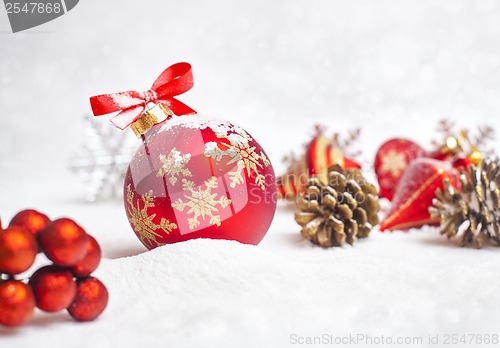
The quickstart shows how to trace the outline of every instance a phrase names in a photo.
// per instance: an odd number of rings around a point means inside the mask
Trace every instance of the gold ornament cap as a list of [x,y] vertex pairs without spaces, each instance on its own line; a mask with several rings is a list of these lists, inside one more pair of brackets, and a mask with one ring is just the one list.
[[151,108],[144,111],[140,118],[131,124],[131,128],[137,137],[141,137],[143,135],[156,124],[160,123],[173,116],[173,112],[167,107],[162,104],[157,104]]

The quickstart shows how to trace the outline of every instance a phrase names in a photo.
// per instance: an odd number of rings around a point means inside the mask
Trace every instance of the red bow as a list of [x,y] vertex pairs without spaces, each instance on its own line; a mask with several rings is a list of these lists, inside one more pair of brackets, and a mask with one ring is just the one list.
[[182,94],[192,88],[193,82],[191,67],[190,63],[177,63],[167,68],[155,81],[151,89],[145,92],[134,91],[130,91],[100,95],[91,97],[90,102],[94,116],[99,116],[118,111],[122,111],[111,119],[111,122],[120,129],[124,129],[138,119],[144,112],[149,102],[156,103],[160,103],[171,109],[174,114],[181,115],[196,113],[195,111],[183,103],[172,97]]

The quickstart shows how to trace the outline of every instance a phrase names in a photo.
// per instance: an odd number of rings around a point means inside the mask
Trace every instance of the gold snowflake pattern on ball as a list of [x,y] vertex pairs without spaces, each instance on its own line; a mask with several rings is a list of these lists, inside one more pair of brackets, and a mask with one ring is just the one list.
[[133,229],[139,234],[139,238],[144,245],[151,244],[158,246],[165,244],[158,242],[157,238],[162,236],[155,231],[161,229],[168,234],[173,230],[178,228],[177,225],[164,218],[161,219],[160,224],[157,224],[153,221],[157,214],[148,215],[148,208],[156,206],[153,200],[153,194],[151,190],[141,196],[143,203],[143,207],[141,210],[138,199],[134,205],[134,194],[131,190],[131,186],[130,183],[127,187],[127,200],[130,206],[127,210],[127,215],[129,220],[133,226]]
[[194,188],[194,182],[184,179],[183,180],[183,190],[190,192],[184,196],[186,200],[179,199],[175,202],[171,206],[181,212],[188,207],[187,214],[195,215],[188,219],[189,228],[192,230],[200,225],[199,217],[201,217],[203,221],[207,215],[210,219],[210,224],[215,224],[220,227],[221,222],[220,215],[215,214],[220,210],[216,207],[226,208],[232,201],[225,196],[217,197],[217,193],[212,193],[212,190],[218,187],[217,177],[211,177],[204,182],[205,190],[200,187]]
[[249,178],[253,171],[256,175],[254,183],[264,190],[265,188],[265,176],[260,173],[260,169],[269,166],[270,162],[262,151],[259,153],[255,152],[256,147],[250,147],[249,142],[253,140],[243,129],[234,126],[234,133],[228,134],[229,130],[225,129],[221,131],[219,130],[215,131],[216,136],[220,139],[225,139],[229,142],[208,142],[205,146],[205,156],[210,157],[217,161],[221,160],[223,156],[229,156],[232,158],[226,163],[229,165],[233,163],[237,163],[237,167],[235,171],[228,172],[230,183],[230,187],[233,188],[244,182],[243,173],[245,169]]
[[178,180],[177,176],[189,177],[192,176],[191,172],[186,166],[191,158],[191,154],[183,154],[174,147],[170,152],[168,156],[162,154],[158,157],[162,163],[161,167],[158,171],[157,176],[160,177],[168,176],[168,180],[172,185],[176,184]]
[[382,158],[381,172],[390,172],[392,176],[397,177],[404,171],[408,164],[407,163],[404,154],[391,150]]

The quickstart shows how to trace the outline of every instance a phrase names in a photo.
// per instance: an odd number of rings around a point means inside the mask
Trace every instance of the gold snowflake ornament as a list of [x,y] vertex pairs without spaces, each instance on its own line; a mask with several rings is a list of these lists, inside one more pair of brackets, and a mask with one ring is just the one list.
[[234,127],[234,133],[229,134],[228,130],[214,132],[218,138],[227,140],[227,142],[223,141],[218,143],[214,142],[208,142],[205,146],[205,156],[210,157],[219,162],[225,156],[229,156],[232,158],[226,163],[229,165],[233,163],[237,164],[235,171],[228,172],[230,180],[230,187],[233,188],[244,182],[243,173],[246,169],[247,176],[250,177],[252,173],[256,173],[255,184],[259,186],[262,190],[265,190],[265,176],[260,173],[260,169],[269,166],[270,162],[262,151],[259,153],[255,152],[256,147],[250,147],[249,142],[253,140],[244,130],[238,127]]
[[127,200],[130,207],[127,211],[127,215],[130,222],[133,226],[134,231],[139,234],[139,238],[144,245],[152,245],[159,246],[164,244],[157,241],[159,240],[156,239],[162,236],[156,232],[159,228],[168,234],[173,230],[178,228],[177,225],[164,218],[161,219],[160,224],[156,224],[154,221],[156,214],[148,215],[148,208],[155,206],[153,195],[151,190],[141,196],[144,208],[140,209],[139,199],[134,204],[134,194],[131,189],[130,183],[127,187]]
[[168,176],[169,181],[172,185],[176,184],[178,180],[178,176],[188,177],[192,176],[190,170],[186,168],[186,166],[191,158],[191,154],[183,154],[174,147],[170,152],[168,156],[162,154],[158,157],[162,163],[162,165],[158,171],[157,176],[160,177]]
[[212,190],[218,187],[217,177],[212,177],[204,182],[205,190],[200,187],[195,188],[193,182],[185,179],[183,179],[183,189],[190,192],[185,195],[185,201],[180,198],[175,202],[171,206],[181,212],[188,207],[187,214],[193,214],[194,216],[188,219],[189,228],[194,229],[200,225],[199,217],[200,217],[204,220],[207,215],[210,219],[210,224],[215,224],[220,227],[221,222],[220,215],[215,214],[220,210],[216,207],[226,208],[232,201],[225,196],[217,197],[218,193],[212,193]]

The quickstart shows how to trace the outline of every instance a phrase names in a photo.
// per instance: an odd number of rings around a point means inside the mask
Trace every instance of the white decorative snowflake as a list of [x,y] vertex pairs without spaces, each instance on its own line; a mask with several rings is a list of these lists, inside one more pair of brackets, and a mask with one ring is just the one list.
[[392,176],[397,177],[405,170],[408,164],[406,160],[405,155],[397,152],[391,149],[386,155],[382,157],[381,172],[390,172]]
[[123,183],[126,170],[128,165],[137,146],[137,140],[131,133],[127,132],[117,131],[114,127],[110,127],[108,123],[97,120],[89,115],[84,115],[82,132],[83,132],[81,147],[77,153],[72,156],[68,164],[68,168],[78,176],[82,180],[85,185],[85,196],[86,200],[92,202],[100,199],[114,197],[121,197],[123,190]]
[[162,167],[158,171],[157,176],[160,177],[167,176],[171,184],[175,185],[179,179],[176,177],[181,175],[185,177],[190,177],[192,175],[189,169],[185,167],[191,158],[191,154],[186,154],[182,155],[180,151],[175,148],[173,148],[169,154],[168,157],[162,154],[158,157],[162,163]]
[[219,227],[221,223],[220,216],[215,214],[220,210],[216,207],[218,206],[225,208],[232,202],[225,195],[217,199],[217,193],[212,193],[212,189],[218,188],[217,177],[212,177],[203,183],[207,187],[203,190],[201,187],[194,188],[194,182],[184,179],[182,179],[184,191],[190,191],[184,196],[185,200],[179,198],[176,202],[172,203],[172,207],[182,212],[185,208],[189,208],[186,214],[193,214],[194,216],[188,219],[189,228],[192,229],[200,225],[199,216],[204,220],[206,216],[210,217],[210,224],[215,224]]

